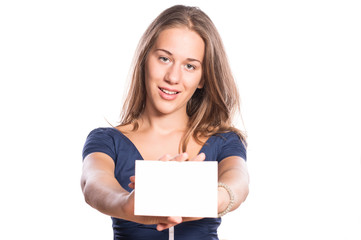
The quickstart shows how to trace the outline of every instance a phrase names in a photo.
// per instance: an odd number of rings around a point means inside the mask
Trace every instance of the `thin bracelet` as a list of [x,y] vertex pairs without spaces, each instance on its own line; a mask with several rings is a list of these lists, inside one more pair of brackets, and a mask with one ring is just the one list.
[[234,204],[235,198],[234,194],[230,187],[228,185],[221,182],[219,182],[218,185],[218,187],[222,187],[222,188],[226,189],[227,193],[228,192],[230,199],[230,200],[226,209],[222,212],[218,214],[218,217],[221,217],[228,213],[232,208]]

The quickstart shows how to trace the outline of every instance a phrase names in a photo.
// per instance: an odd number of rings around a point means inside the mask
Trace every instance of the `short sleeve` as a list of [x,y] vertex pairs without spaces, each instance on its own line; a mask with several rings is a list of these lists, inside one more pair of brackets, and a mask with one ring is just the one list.
[[83,160],[89,154],[95,152],[100,152],[104,153],[108,155],[114,160],[116,159],[115,144],[114,138],[108,128],[97,128],[90,132],[88,136],[84,145],[82,154]]
[[227,132],[229,133],[222,134],[221,136],[223,139],[223,143],[219,153],[217,157],[217,161],[219,162],[225,158],[232,156],[238,156],[246,160],[246,149],[244,144],[240,138],[236,133],[232,132]]

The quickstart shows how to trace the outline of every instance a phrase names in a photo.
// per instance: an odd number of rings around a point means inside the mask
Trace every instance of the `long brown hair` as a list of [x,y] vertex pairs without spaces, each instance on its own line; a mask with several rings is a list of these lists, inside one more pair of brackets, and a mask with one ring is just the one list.
[[191,135],[201,145],[200,137],[208,137],[217,133],[232,131],[236,132],[245,143],[245,134],[232,125],[232,120],[235,113],[240,110],[239,94],[233,77],[231,71],[221,38],[215,26],[209,17],[197,7],[191,7],[180,5],[176,5],[165,10],[152,22],[143,35],[139,43],[135,54],[131,71],[131,83],[127,97],[124,103],[123,109],[120,120],[120,125],[133,124],[133,130],[137,130],[139,126],[138,120],[145,108],[146,97],[145,82],[145,62],[148,54],[161,32],[166,29],[176,27],[185,27],[198,33],[205,43],[205,50],[202,69],[203,69],[202,77],[204,82],[204,87],[196,90],[192,97],[187,104],[187,113],[189,117],[188,131],[184,135],[179,146],[179,150],[185,152]]

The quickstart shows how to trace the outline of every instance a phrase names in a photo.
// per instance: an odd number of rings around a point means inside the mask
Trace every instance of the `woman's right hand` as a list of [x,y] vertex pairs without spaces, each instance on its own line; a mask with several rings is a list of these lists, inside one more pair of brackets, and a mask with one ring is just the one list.
[[[167,229],[176,225],[182,222],[182,217],[178,216],[171,216],[167,217],[159,216],[146,216],[134,215],[134,192],[136,191],[132,190],[134,191],[130,192],[123,206],[122,205],[123,210],[127,217],[127,220],[143,224],[157,224],[157,230],[160,231]],[[130,177],[133,178],[134,180],[134,177]]]
[[[145,224],[158,224],[157,229],[160,231],[171,227],[182,222],[182,217],[170,217],[136,216],[134,214],[134,191],[129,192],[121,187],[119,183],[114,176],[114,171],[115,167],[114,162],[111,157],[103,153],[96,152],[88,155],[83,162],[83,169],[81,181],[81,185],[85,200],[88,204],[103,213],[114,217]],[[135,179],[133,179],[133,184],[134,186]]]

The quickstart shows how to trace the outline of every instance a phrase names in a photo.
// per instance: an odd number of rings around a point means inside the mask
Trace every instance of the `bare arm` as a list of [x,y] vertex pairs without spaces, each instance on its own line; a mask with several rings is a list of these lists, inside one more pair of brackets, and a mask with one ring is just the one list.
[[[221,182],[229,186],[235,197],[233,206],[230,211],[237,209],[241,204],[247,198],[249,190],[249,177],[247,167],[245,160],[241,158],[236,156],[232,156],[224,159],[219,163],[218,168],[218,182]],[[230,201],[230,197],[228,191],[222,187],[218,187],[218,213],[222,212],[227,208]],[[200,219],[202,218],[194,218],[188,217],[183,219],[183,221],[191,221]]]
[[134,191],[129,192],[122,188],[114,176],[114,170],[115,166],[111,157],[103,153],[96,152],[90,154],[84,159],[82,176],[81,179],[81,185],[85,200],[92,207],[107,215],[143,224],[158,224],[157,229],[160,230],[176,225],[182,221],[182,217],[160,217],[138,216],[134,216]]
[[124,218],[126,213],[121,207],[125,204],[126,199],[129,194],[125,189],[123,189],[114,177],[114,168],[115,168],[113,160],[106,154],[97,152],[88,155],[84,160],[81,181],[81,185],[85,200],[89,205],[103,213],[111,216]]
[[[245,160],[239,157],[235,156],[230,157],[226,158],[219,163],[218,170],[218,182],[221,182],[229,186],[233,193],[235,197],[233,206],[230,211],[237,209],[243,201],[244,202],[248,195],[249,189],[249,176]],[[230,201],[230,197],[226,189],[219,187],[218,190],[218,212],[220,213],[224,211],[227,207]]]

